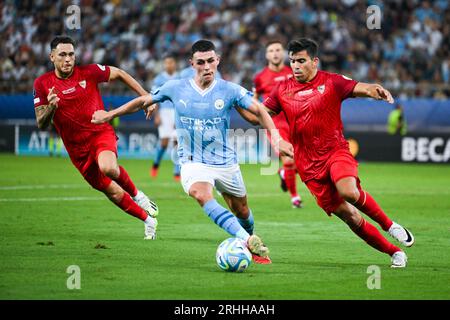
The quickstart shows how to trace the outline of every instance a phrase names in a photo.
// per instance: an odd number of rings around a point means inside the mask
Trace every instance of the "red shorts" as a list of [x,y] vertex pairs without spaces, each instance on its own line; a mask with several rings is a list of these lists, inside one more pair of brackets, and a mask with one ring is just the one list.
[[89,139],[89,144],[81,148],[67,149],[72,162],[88,183],[94,188],[100,191],[104,191],[108,187],[112,180],[101,172],[97,162],[99,154],[103,151],[112,151],[117,155],[117,138],[113,130],[98,132],[92,134]]
[[345,201],[339,194],[335,186],[336,182],[345,177],[355,177],[357,182],[358,189],[360,189],[360,182],[357,169],[358,164],[351,154],[347,151],[339,151],[332,155],[327,163],[327,175],[320,179],[314,179],[306,181],[306,185],[316,200],[319,206],[329,215],[335,211],[337,207]]

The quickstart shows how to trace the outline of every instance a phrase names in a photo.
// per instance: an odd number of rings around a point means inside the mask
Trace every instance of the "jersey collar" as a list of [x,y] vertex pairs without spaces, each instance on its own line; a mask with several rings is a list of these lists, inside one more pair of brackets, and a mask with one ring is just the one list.
[[211,84],[210,86],[203,90],[195,83],[194,79],[190,79],[189,81],[194,90],[195,90],[202,96],[204,96],[212,90],[215,86],[217,82],[216,78]]

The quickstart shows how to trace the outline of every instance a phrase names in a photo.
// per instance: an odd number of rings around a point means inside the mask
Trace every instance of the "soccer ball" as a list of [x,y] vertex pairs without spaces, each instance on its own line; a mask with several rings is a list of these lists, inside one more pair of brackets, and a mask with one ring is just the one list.
[[232,272],[242,272],[246,270],[249,266],[252,260],[252,256],[245,243],[243,240],[236,238],[228,238],[221,243],[218,247],[216,253],[216,261],[219,268],[225,271]]

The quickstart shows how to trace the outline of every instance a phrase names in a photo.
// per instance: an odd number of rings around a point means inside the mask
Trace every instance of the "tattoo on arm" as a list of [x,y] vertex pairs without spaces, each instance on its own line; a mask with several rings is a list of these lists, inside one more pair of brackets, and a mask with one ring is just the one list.
[[36,108],[35,109],[36,116],[38,128],[43,129],[47,128],[51,121],[53,117],[56,107],[54,106],[47,105],[43,105]]

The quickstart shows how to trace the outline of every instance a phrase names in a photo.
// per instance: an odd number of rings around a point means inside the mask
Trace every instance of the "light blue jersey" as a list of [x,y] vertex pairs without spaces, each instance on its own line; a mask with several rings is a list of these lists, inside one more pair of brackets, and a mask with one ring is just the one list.
[[[178,73],[176,71],[174,74],[170,75],[165,71],[164,71],[160,73],[154,78],[151,90],[152,92],[154,91],[168,81],[171,80],[180,78]],[[163,109],[166,108],[173,108],[173,104],[169,101],[165,101],[159,104],[159,108]]]
[[188,162],[195,162],[213,166],[228,167],[238,163],[237,157],[233,143],[228,140],[228,130],[230,126],[230,113],[233,107],[237,106],[247,109],[252,103],[252,94],[244,88],[236,84],[220,79],[215,79],[207,89],[203,90],[196,85],[193,79],[181,79],[169,81],[152,93],[153,101],[157,103],[168,100],[174,103],[175,111],[175,125],[177,130],[178,146],[178,154],[181,164]]
[[[191,66],[189,66],[180,71],[179,76],[180,79],[189,79],[194,78],[196,73],[195,69]],[[215,78],[218,79],[222,79],[222,77],[219,71],[217,70],[215,74]]]

